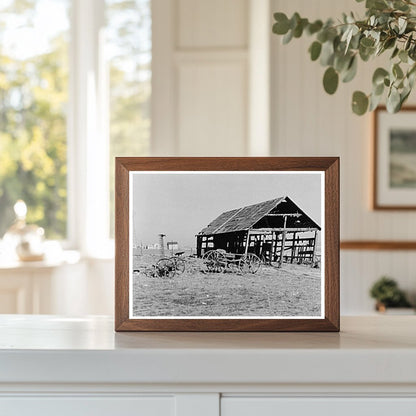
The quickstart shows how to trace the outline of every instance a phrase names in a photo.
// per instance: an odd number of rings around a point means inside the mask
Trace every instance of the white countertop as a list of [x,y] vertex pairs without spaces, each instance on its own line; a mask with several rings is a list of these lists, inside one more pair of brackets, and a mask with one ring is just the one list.
[[308,383],[405,383],[416,384],[416,316],[391,316],[345,317],[341,319],[341,333],[115,333],[112,319],[105,317],[66,318],[57,316],[42,316],[2,315],[0,319],[0,383],[86,383],[199,384]]

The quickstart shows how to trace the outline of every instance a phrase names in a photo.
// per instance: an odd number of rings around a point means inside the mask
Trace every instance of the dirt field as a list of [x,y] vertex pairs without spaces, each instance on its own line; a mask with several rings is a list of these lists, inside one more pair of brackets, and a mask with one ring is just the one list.
[[314,269],[307,265],[284,264],[281,269],[271,266],[262,265],[256,274],[240,274],[236,268],[224,273],[208,273],[201,259],[185,256],[186,264],[185,272],[172,278],[150,277],[151,267],[160,257],[152,252],[134,256],[133,268],[141,271],[133,273],[133,316],[320,316],[321,276],[321,269]]

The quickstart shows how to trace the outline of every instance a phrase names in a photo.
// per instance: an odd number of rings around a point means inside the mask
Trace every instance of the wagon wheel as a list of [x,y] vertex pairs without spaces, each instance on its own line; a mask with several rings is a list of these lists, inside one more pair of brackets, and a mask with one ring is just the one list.
[[176,268],[175,261],[169,258],[161,258],[156,264],[156,268],[157,274],[159,277],[166,278],[173,278],[176,273]]
[[217,266],[216,271],[219,272],[224,272],[227,267],[228,267],[228,263],[226,255],[226,252],[223,250],[217,250],[216,253],[217,253],[216,260],[217,264],[215,265]]
[[220,252],[216,250],[209,250],[203,257],[204,263],[207,268],[208,272],[220,272],[225,266],[224,259],[224,255]]
[[203,260],[206,267],[209,272],[213,272],[216,270],[217,264],[217,253],[215,250],[211,250],[207,252],[206,252],[203,257]]
[[254,274],[259,270],[261,263],[261,259],[256,255],[252,253],[248,253],[241,258],[238,264],[239,268],[242,273],[250,273]]
[[185,272],[186,267],[186,263],[184,259],[180,258],[175,258],[174,261],[175,261],[176,271],[179,274],[181,274]]

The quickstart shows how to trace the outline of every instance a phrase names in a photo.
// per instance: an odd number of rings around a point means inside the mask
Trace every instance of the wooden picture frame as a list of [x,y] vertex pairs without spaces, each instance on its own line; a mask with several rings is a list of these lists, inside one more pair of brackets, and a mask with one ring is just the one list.
[[[339,157],[253,157],[239,158],[123,157],[116,158],[115,243],[115,331],[339,331]],[[195,292],[197,296],[210,296],[207,287],[214,282],[219,282],[237,296],[242,296],[231,282],[241,282],[247,293],[247,304],[266,308],[262,300],[253,304],[251,287],[266,278],[266,273],[279,273],[280,279],[267,278],[271,285],[293,282],[297,289],[274,293],[270,290],[257,292],[271,299],[279,306],[290,299],[301,299],[296,307],[288,307],[288,315],[274,313],[269,307],[265,316],[255,311],[252,317],[245,308],[241,316],[232,313],[229,301],[220,304],[228,308],[224,313],[208,315],[204,312],[177,315],[172,305],[172,316],[152,311],[161,307],[159,300],[150,307],[139,298],[155,302],[151,295],[159,297],[167,286],[178,285],[183,280],[194,286],[202,282],[202,290]],[[161,222],[152,220],[153,216],[164,219],[165,227],[177,227],[188,238],[195,238],[196,253],[193,249],[185,260],[195,268],[181,275],[175,266],[167,267],[165,262],[140,269],[146,256],[158,248],[163,251],[166,244],[158,245],[151,239],[160,232]],[[265,193],[290,187],[319,210],[321,225],[294,203],[289,195],[259,203],[249,204],[261,192]],[[196,205],[180,221],[172,214],[171,223],[165,221],[171,216],[159,213],[179,211],[182,201],[189,198],[201,204],[206,195],[213,204],[210,211],[224,212],[215,219]],[[306,308],[311,297],[316,298],[316,291],[310,294],[305,285],[319,287],[319,302],[307,309],[308,317],[295,308]],[[192,221],[202,223],[193,236],[176,225],[185,223],[187,227]],[[164,194],[181,196],[167,204],[163,202]],[[153,234],[146,242],[132,243],[143,238],[149,227]],[[247,206],[232,205],[232,196],[237,200],[247,200]],[[293,278],[302,267],[302,284]],[[254,271],[259,257],[268,264],[260,264],[259,272]],[[225,261],[210,259],[213,252]],[[200,304],[208,304],[199,300],[193,308],[201,308]],[[225,212],[223,206],[230,206],[236,209]],[[213,311],[219,301],[215,300],[210,307]],[[221,267],[221,273],[216,273],[215,267]],[[319,263],[318,248],[322,251]],[[201,191],[201,182],[207,186]],[[308,183],[319,184],[311,188]],[[178,245],[173,240],[170,247]],[[244,301],[241,308],[247,307]],[[313,237],[307,237],[314,231]]]
[[409,106],[402,108],[400,112],[395,114],[388,113],[385,106],[380,106],[373,113],[373,192],[372,205],[374,210],[399,210],[403,211],[416,209],[416,172],[413,168],[412,157],[416,163],[416,125],[414,121],[416,116],[416,106]]

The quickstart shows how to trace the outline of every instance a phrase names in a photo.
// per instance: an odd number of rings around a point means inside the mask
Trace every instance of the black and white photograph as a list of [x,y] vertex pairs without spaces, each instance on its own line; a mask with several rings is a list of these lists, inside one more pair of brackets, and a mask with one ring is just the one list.
[[319,171],[303,172],[288,171],[282,172],[213,172],[138,171],[130,173],[130,245],[129,259],[130,263],[130,319],[157,318],[278,318],[324,318],[324,312],[324,173]]

